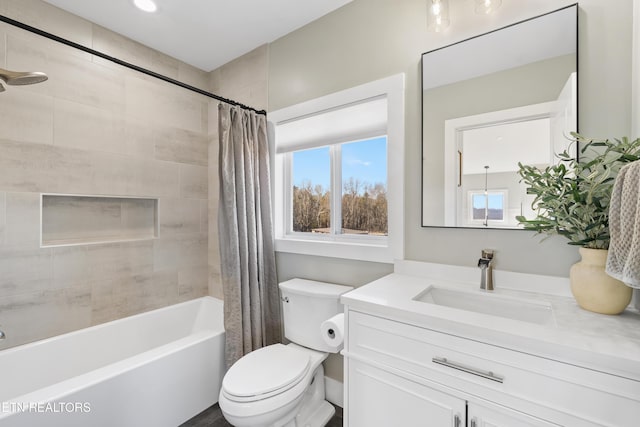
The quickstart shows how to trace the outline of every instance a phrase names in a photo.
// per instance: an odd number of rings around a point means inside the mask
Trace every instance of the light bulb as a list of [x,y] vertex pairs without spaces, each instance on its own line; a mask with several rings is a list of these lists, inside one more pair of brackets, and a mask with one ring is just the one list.
[[427,29],[430,31],[439,32],[449,26],[449,7],[448,0],[427,0],[428,4],[427,13]]
[[157,6],[153,0],[134,0],[134,3],[136,7],[143,11],[151,13],[155,12],[157,10]]
[[501,6],[502,0],[475,0],[475,12],[479,14],[487,14],[491,13],[497,9]]

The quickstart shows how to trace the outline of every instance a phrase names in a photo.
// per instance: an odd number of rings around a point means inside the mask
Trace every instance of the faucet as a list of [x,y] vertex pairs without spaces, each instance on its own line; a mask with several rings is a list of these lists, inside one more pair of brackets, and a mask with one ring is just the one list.
[[494,291],[493,276],[493,267],[494,251],[489,249],[484,249],[481,253],[481,257],[478,262],[478,266],[481,270],[481,274],[480,289],[490,291]]

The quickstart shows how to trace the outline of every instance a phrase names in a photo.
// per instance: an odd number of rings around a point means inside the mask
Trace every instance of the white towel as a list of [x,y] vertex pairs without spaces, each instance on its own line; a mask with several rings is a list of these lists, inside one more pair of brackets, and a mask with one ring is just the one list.
[[614,184],[609,211],[609,220],[610,242],[606,268],[606,272],[611,276],[623,282],[628,286],[640,289],[640,161],[635,161],[621,168]]

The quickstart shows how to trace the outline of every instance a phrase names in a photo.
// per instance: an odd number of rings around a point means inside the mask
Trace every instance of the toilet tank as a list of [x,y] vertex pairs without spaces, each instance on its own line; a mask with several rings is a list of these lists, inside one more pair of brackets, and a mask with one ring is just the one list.
[[326,320],[343,311],[343,306],[339,300],[341,295],[353,289],[352,287],[301,279],[292,279],[280,284],[285,337],[291,341],[302,346],[324,352],[335,352],[335,349],[324,342],[321,331],[321,324]]

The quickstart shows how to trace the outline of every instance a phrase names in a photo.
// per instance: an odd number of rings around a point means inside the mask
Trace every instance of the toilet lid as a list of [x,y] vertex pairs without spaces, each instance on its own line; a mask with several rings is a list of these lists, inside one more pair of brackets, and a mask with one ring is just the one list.
[[264,398],[266,394],[272,395],[283,392],[297,384],[307,373],[310,363],[310,356],[305,353],[281,344],[276,344],[253,351],[242,357],[228,370],[223,380],[223,389],[229,395],[245,398],[254,397]]

